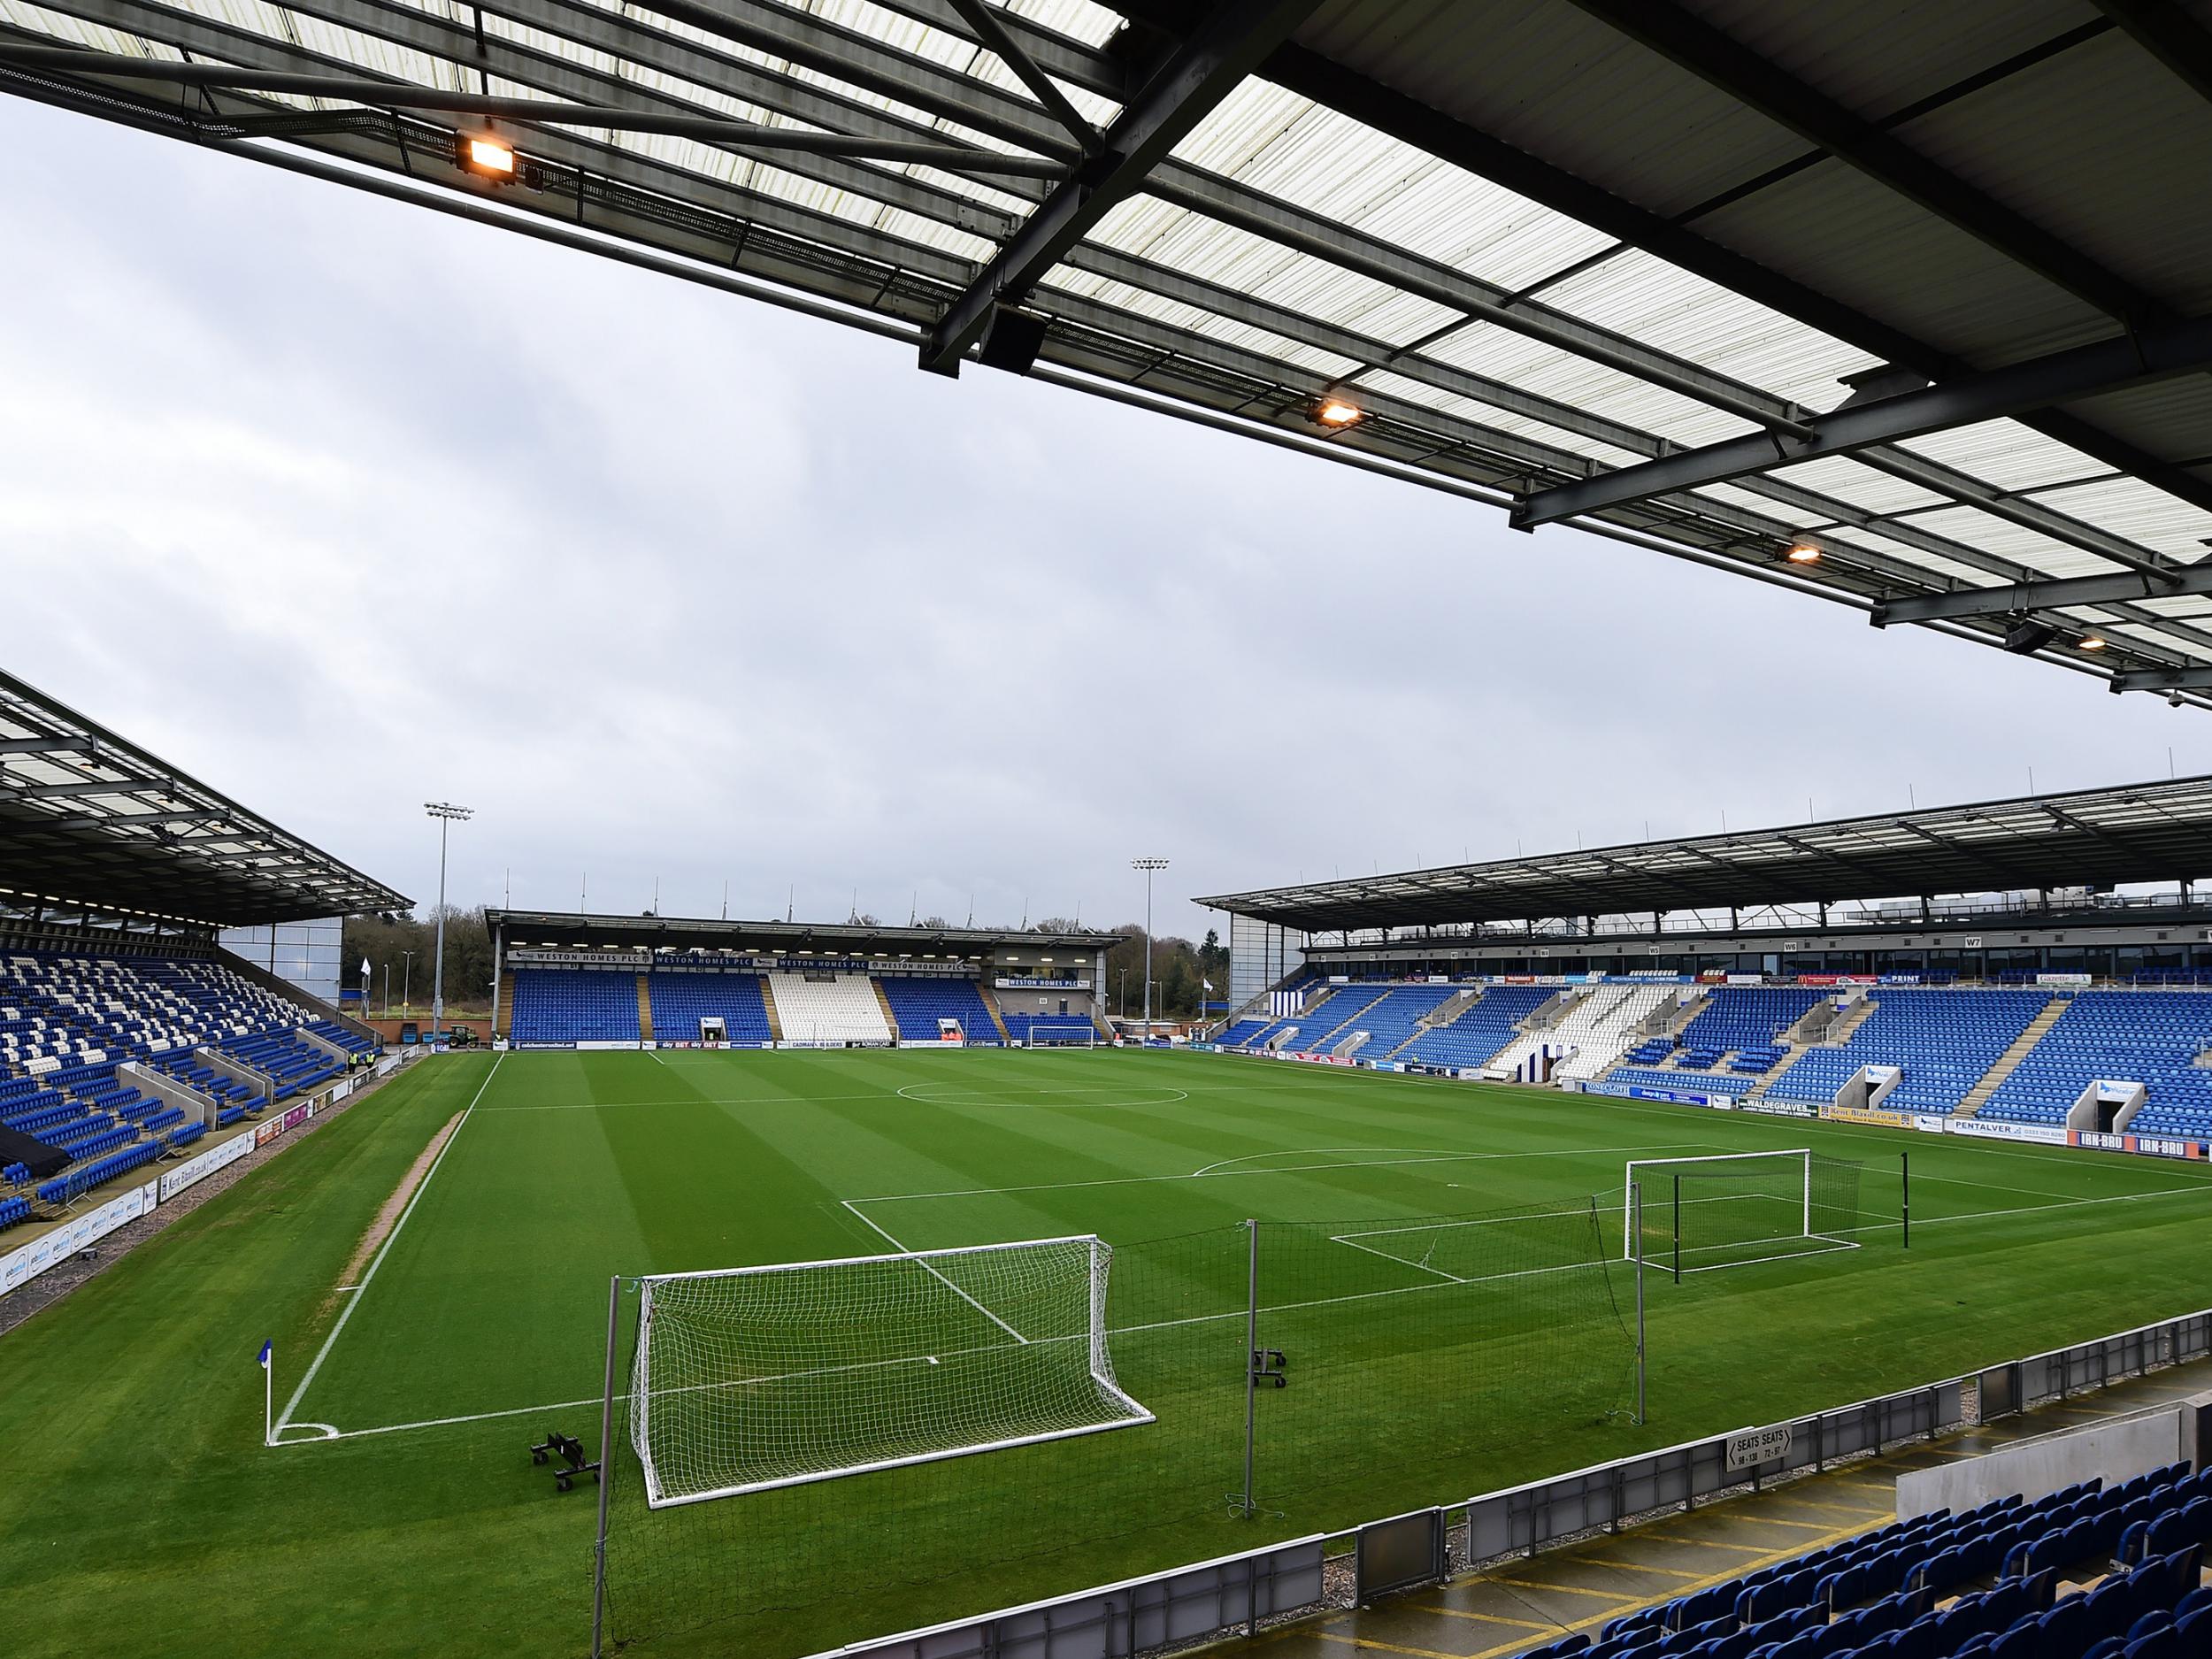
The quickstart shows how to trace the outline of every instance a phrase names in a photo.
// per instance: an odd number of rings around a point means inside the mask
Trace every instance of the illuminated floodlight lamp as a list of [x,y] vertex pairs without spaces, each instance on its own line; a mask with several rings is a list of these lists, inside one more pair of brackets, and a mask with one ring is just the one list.
[[457,135],[459,165],[467,172],[498,183],[512,183],[517,176],[517,157],[512,148],[501,139],[488,132],[461,134]]

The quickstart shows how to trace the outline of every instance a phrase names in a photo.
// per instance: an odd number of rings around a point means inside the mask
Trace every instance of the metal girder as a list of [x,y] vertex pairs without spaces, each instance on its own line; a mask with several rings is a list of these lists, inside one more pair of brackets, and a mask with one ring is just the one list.
[[1870,613],[1870,621],[1877,627],[1948,618],[2003,616],[2023,611],[2120,603],[2145,599],[2212,594],[2212,559],[2191,567],[2177,566],[2155,575],[2136,572],[2040,580],[1948,593],[1904,595],[1878,602]]
[[996,306],[1016,306],[1112,207],[1142,190],[1154,167],[1317,6],[1321,0],[1218,0],[1194,33],[1171,54],[1106,130],[1103,149],[1050,194],[948,310],[920,351],[920,367],[937,373],[957,373],[958,360],[981,336]]
[[2134,690],[2162,692],[2212,689],[2212,666],[2179,667],[2172,666],[2125,671],[2114,674],[2108,682],[2108,689],[2116,694]]
[[1832,155],[1836,159],[1978,240],[1993,251],[2115,318],[2133,321],[2163,314],[2163,306],[2053,233],[2031,221],[1764,58],[1738,39],[1668,0],[1571,0],[1579,9]]
[[100,746],[91,739],[37,737],[34,738],[0,740],[0,757],[54,755],[58,754],[97,756]]
[[2201,96],[2212,101],[2212,36],[2175,0],[2093,0],[2100,9]]
[[[1610,191],[1293,42],[1279,50],[1261,68],[1265,79],[1572,219],[1876,357],[1943,380],[1971,370],[1929,343]],[[2022,418],[2030,427],[2205,511],[2212,511],[2212,482],[2069,413],[2050,410]],[[1171,32],[1180,27],[1177,0],[1118,0],[1117,9]]]
[[74,780],[48,783],[27,781],[21,783],[0,783],[0,801],[18,801],[112,795],[132,796],[152,794],[173,797],[173,792],[163,787],[165,780],[141,779],[117,780]]
[[1030,155],[1012,155],[958,145],[771,127],[703,115],[660,114],[623,107],[590,105],[448,91],[401,82],[317,73],[235,68],[221,65],[171,63],[70,48],[49,48],[0,42],[0,60],[76,75],[308,96],[378,107],[470,114],[525,122],[688,136],[741,148],[829,154],[937,166],[950,171],[1059,178],[1067,169],[1059,160]]
[[1098,153],[1105,148],[1104,136],[1083,116],[1010,33],[985,0],[948,0],[955,11],[975,31],[982,44],[994,53],[1079,143],[1087,155]]
[[2212,365],[2212,319],[2193,319],[2108,339],[1865,403],[1850,403],[1810,422],[1806,438],[1755,434],[1670,455],[1532,494],[1515,509],[1511,522],[1524,529],[1663,494],[1698,488],[1805,461],[1839,455],[2195,372]]

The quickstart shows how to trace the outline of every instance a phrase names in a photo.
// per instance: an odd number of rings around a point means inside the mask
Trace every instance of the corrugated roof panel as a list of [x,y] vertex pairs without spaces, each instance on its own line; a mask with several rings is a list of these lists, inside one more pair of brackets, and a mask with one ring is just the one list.
[[1701,218],[1695,227],[1777,271],[1977,365],[2006,363],[2103,336],[2110,332],[2110,320],[1883,185],[1830,158]]
[[1831,407],[1846,396],[1839,377],[1873,365],[1869,355],[1647,254],[1630,250],[1545,291],[1545,303],[1775,396],[1817,410]]
[[1979,423],[1901,441],[1893,447],[1924,456],[2004,490],[2022,490],[2095,475],[2110,470],[2089,457],[2014,420],[2005,419]]
[[1299,31],[1300,42],[1419,101],[1663,214],[1676,213],[1802,150],[1801,141],[1569,5],[1506,0],[1365,0],[1325,9]]
[[1909,123],[1898,135],[1943,168],[2146,292],[2187,313],[2212,309],[2212,213],[2177,211],[2170,182],[2177,177],[2212,178],[2212,105],[2117,29]]
[[1926,571],[1940,586],[1950,584],[1970,588],[1989,586],[2001,580],[1979,565],[1953,559],[1882,534],[1853,527],[1836,533],[1840,539]]
[[2023,564],[2045,575],[2067,576],[2108,573],[2120,568],[2115,563],[1975,508],[1959,507],[1915,516],[1914,522],[1919,527]]
[[1879,514],[1895,513],[1940,504],[1948,499],[1912,482],[1881,472],[1848,456],[1825,457],[1772,470],[1772,477],[1838,498],[1863,511]]
[[2193,562],[2208,556],[2208,544],[2212,542],[2212,513],[2188,505],[2132,478],[2121,477],[2040,493],[2037,498],[2043,505],[2104,529],[2174,558]]
[[1698,0],[1688,9],[1764,58],[1778,71],[1876,120],[1953,86],[2034,43],[2057,36],[2084,22],[2086,10],[2078,0],[2008,0],[2004,5],[1837,5],[1824,0]]

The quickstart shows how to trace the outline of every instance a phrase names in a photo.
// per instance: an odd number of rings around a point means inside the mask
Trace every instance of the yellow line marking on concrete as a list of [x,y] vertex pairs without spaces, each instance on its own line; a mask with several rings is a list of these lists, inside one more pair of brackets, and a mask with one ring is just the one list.
[[[1312,1632],[1325,1640],[1341,1642],[1358,1649],[1375,1650],[1415,1656],[1415,1659],[1469,1659],[1469,1655],[1450,1654],[1437,1650],[1402,1645],[1325,1629]],[[1509,1653],[1524,1644],[1517,1640],[1486,1651],[1498,1654]]]
[[1494,1623],[1543,1632],[1554,1632],[1558,1628],[1555,1624],[1541,1623],[1463,1609],[1438,1605],[1421,1607],[1419,1610],[1467,1619]]
[[1823,1502],[1809,1499],[1791,1497],[1784,1501],[1795,1503],[1804,1508],[1842,1515],[1860,1516],[1875,1514],[1879,1510],[1862,1509],[1849,1506]]
[[1585,1564],[1609,1569],[1612,1571],[1651,1573],[1692,1580],[1704,1575],[1692,1571],[1632,1562],[1618,1561],[1601,1555],[1587,1555],[1578,1558]]
[[1676,1536],[1658,1531],[1655,1527],[1641,1529],[1647,1537],[1657,1539],[1666,1543],[1755,1555],[1762,1553],[1769,1547],[1763,1545]]
[[1506,1585],[1519,1588],[1551,1593],[1579,1595],[1605,1600],[1622,1604],[1636,1602],[1645,1599],[1637,1594],[1524,1579],[1487,1577],[1482,1582]]
[[1746,1525],[1776,1526],[1818,1532],[1830,1530],[1820,1522],[1799,1521],[1763,1514],[1755,1516],[1749,1515],[1730,1517],[1742,1520]]
[[[1678,1594],[1692,1594],[1809,1551],[1805,1548],[1794,1546],[1766,1553],[1756,1559],[1683,1586]],[[1517,1640],[1467,1656],[1463,1659],[1502,1659],[1525,1644]],[[1872,1529],[1855,1525],[1836,1529],[1809,1548],[1817,1548]],[[1616,1615],[1600,1614],[1578,1621],[1563,1629],[1562,1635],[1596,1627]],[[1892,1517],[1886,1515],[1878,1518],[1877,1525]]]

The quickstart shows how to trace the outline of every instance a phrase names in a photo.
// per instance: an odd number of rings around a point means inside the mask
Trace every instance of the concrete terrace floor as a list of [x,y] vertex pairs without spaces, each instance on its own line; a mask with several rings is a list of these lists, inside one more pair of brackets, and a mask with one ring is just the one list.
[[2171,1405],[2212,1387],[2212,1361],[2200,1361],[2125,1380],[1992,1424],[1908,1445],[1756,1494],[1747,1494],[1463,1575],[1447,1584],[1285,1627],[1256,1639],[1274,1659],[1344,1659],[1352,1651],[1412,1655],[1414,1659],[1506,1659],[1578,1631],[1590,1633],[1621,1614],[1710,1586],[1883,1525],[1894,1517],[1894,1480],[1904,1472],[1974,1456],[2011,1443]]

